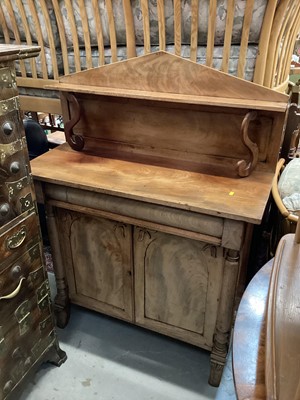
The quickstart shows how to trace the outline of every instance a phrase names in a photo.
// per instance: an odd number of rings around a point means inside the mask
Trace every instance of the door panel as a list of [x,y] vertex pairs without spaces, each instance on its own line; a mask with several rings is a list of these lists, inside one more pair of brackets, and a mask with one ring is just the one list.
[[72,301],[87,307],[132,321],[132,265],[131,248],[132,238],[131,227],[117,222],[102,218],[89,216],[75,212],[57,209],[57,222],[60,226],[59,230],[62,235],[61,245],[62,251],[68,255],[65,259],[67,264],[68,281],[70,285],[70,297]]
[[135,290],[136,322],[140,324],[195,344],[211,347],[217,313],[222,277],[223,265],[222,248],[208,245],[206,243],[159,232],[147,231],[136,227],[134,234]]

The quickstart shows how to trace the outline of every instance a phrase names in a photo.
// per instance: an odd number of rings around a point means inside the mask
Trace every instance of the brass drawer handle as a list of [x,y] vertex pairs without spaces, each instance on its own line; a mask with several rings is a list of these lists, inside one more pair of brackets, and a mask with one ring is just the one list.
[[13,235],[7,238],[7,248],[12,250],[18,247],[23,243],[26,238],[26,226],[22,226],[20,230]]
[[0,300],[5,299],[11,299],[17,296],[20,291],[22,284],[23,280],[27,280],[26,279],[25,277],[22,277],[19,282],[18,286],[17,287],[14,291],[9,294],[5,296],[0,297]]

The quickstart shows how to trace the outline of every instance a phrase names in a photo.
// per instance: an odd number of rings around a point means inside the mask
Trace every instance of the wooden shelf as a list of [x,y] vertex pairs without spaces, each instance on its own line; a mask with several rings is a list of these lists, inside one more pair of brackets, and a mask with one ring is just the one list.
[[258,100],[254,100],[250,101],[246,99],[229,99],[225,97],[199,96],[180,94],[140,91],[127,89],[121,90],[109,87],[96,87],[87,85],[83,87],[79,85],[65,84],[62,83],[56,86],[48,86],[52,89],[58,89],[63,92],[70,92],[83,93],[95,95],[109,96],[116,97],[158,101],[185,104],[193,104],[197,105],[247,109],[272,111],[285,112],[287,105],[286,101],[282,102],[274,102]]

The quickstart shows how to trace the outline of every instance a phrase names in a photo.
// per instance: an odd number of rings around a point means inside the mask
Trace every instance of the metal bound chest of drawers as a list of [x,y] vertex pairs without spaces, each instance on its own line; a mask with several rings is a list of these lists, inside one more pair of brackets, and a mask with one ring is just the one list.
[[33,184],[22,120],[20,116],[18,94],[16,84],[14,64],[17,59],[22,64],[22,59],[35,56],[39,51],[39,47],[15,46],[9,46],[1,45],[0,50],[0,202],[0,382],[0,399],[16,398],[16,393],[20,392],[20,385],[39,364],[45,361],[49,361],[59,365],[66,360],[66,355],[59,347],[54,327],[48,280],[43,261],[42,245]]

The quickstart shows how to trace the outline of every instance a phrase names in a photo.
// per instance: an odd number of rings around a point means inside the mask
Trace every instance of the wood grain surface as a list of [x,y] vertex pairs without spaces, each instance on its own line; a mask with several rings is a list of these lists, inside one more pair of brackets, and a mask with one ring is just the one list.
[[296,400],[300,399],[299,372],[299,356],[300,352],[299,329],[299,319],[300,315],[299,308],[299,285],[300,245],[296,241],[297,235],[289,234],[284,236],[278,246],[275,258],[269,261],[254,277],[246,289],[240,303],[235,323],[233,338],[233,369],[236,391],[238,400]]
[[274,174],[254,171],[250,177],[239,179],[229,178],[167,168],[152,165],[99,157],[71,150],[67,143],[56,148],[32,161],[32,169],[34,178],[38,181],[42,181],[79,188],[96,192],[134,199],[217,216],[254,223],[260,223],[269,195]]
[[300,375],[299,371],[300,359],[300,293],[299,289],[300,281],[300,243],[296,242],[294,234],[286,234],[280,241],[276,251],[270,283],[266,324],[265,374],[266,386],[266,398],[272,400],[299,400],[300,396]]
[[[111,148],[114,153],[123,150],[131,151],[131,158],[136,152],[152,154],[157,158],[163,155],[169,158],[194,161],[199,163],[209,157],[218,157],[219,160],[214,159],[214,164],[234,160],[234,165],[239,159],[248,157],[248,150],[242,141],[241,127],[247,111],[204,107],[169,104],[130,99],[113,99],[100,96],[84,95],[75,96],[80,104],[81,118],[74,128],[74,132],[88,138],[94,139],[101,142],[98,147],[102,149]],[[256,143],[259,155],[259,161],[265,165],[269,158],[269,147],[278,135],[278,130],[274,130],[274,114],[263,112],[249,125],[249,137]],[[68,104],[72,115],[76,114],[72,104]]]
[[59,84],[50,87],[63,91],[63,90],[125,97],[152,98],[156,100],[190,102],[197,104],[219,104],[229,107],[238,107],[259,108],[284,112],[287,106],[288,96],[229,75],[213,69],[165,52],[161,51],[154,53],[81,72],[77,74],[73,74],[62,77]]
[[270,277],[273,264],[273,258],[259,270],[247,287],[244,293],[239,306],[236,318],[233,335],[233,370],[236,392],[238,400],[266,400],[265,379],[265,323],[267,304],[267,300]]
[[11,61],[19,59],[22,59],[34,57],[38,55],[40,51],[40,47],[38,46],[16,45],[8,45],[0,44],[0,62],[6,62],[7,60]]
[[81,305],[89,304],[89,308],[133,322],[132,299],[132,279],[131,226],[106,219],[67,210],[57,209],[57,221],[61,243],[62,251],[65,256],[64,263],[68,278],[70,298],[72,302]]
[[213,343],[213,336],[217,317],[218,305],[222,286],[223,266],[223,248],[211,246],[204,242],[196,241],[176,236],[135,227],[134,229],[135,293],[136,321],[140,325],[186,341],[195,345],[211,350]]

